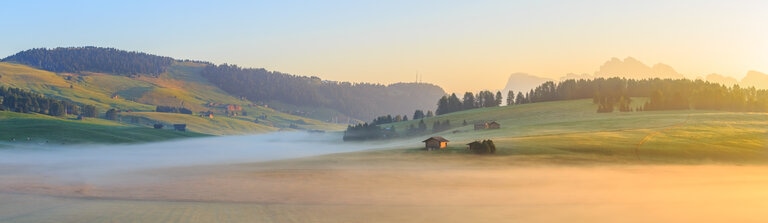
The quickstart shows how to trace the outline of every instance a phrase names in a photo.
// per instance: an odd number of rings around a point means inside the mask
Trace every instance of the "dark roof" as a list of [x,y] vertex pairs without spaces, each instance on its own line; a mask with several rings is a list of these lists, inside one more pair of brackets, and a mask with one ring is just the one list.
[[489,124],[495,124],[500,125],[500,124],[494,121],[487,124],[491,125]]
[[426,142],[432,140],[436,140],[440,142],[448,142],[450,141],[440,136],[433,136],[435,137],[431,137],[421,142]]

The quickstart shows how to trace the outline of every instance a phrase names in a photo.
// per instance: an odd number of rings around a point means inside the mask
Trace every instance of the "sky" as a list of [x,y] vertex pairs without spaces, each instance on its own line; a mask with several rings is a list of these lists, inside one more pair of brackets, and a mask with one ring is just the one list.
[[0,1],[0,58],[26,49],[77,46],[97,46],[144,52],[177,58],[234,64],[338,81],[388,83],[421,81],[439,85],[449,92],[503,89],[510,74],[520,72],[556,79],[568,73],[594,73],[606,61],[614,57],[633,57],[649,65],[663,63],[690,77],[716,73],[741,79],[750,69],[768,73],[768,2],[764,1],[646,0],[642,1],[577,1],[555,0],[525,1],[506,0],[496,1],[367,1],[363,0],[341,1],[143,1],[26,1]]

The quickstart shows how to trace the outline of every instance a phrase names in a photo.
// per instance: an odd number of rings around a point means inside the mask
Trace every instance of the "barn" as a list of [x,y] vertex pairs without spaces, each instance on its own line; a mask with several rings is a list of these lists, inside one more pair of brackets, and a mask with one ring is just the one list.
[[440,136],[435,136],[427,139],[423,141],[421,141],[425,143],[425,149],[429,150],[438,149],[443,149],[447,147],[448,140]]
[[177,131],[186,131],[186,124],[173,124],[174,129]]

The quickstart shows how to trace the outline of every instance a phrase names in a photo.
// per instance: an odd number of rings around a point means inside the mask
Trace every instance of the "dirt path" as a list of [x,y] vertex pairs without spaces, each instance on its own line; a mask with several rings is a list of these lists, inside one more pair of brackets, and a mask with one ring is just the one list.
[[638,160],[642,160],[639,155],[639,151],[641,146],[652,139],[659,134],[672,129],[681,127],[687,124],[690,118],[690,114],[686,116],[686,119],[679,123],[675,124],[665,127],[660,130],[656,131],[645,136],[642,140],[638,142],[637,146],[635,148],[634,152],[637,159]]

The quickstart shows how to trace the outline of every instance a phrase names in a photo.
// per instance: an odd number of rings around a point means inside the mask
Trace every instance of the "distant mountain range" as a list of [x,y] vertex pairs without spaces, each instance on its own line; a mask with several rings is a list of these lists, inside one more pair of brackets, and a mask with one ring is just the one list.
[[527,92],[532,89],[535,88],[545,82],[550,81],[555,81],[552,79],[539,77],[525,73],[518,73],[520,72],[511,74],[503,91],[503,92],[507,92],[511,90],[515,92]]
[[[647,79],[651,78],[670,79],[681,79],[686,77],[679,73],[671,66],[661,63],[649,66],[632,57],[628,57],[623,60],[616,58],[612,58],[604,63],[597,71],[592,74],[567,74],[561,78],[561,80],[572,79],[587,79],[598,78],[621,77],[632,79]],[[730,77],[717,74],[709,74],[702,78],[706,81],[723,84],[727,86],[732,86],[736,84],[742,87],[754,87],[760,89],[768,89],[768,75],[757,71],[749,71],[745,77],[740,80]],[[511,74],[505,87],[504,92],[511,90],[516,92],[521,91],[528,91],[547,81],[554,81],[553,79],[538,77],[532,74],[520,73]]]

